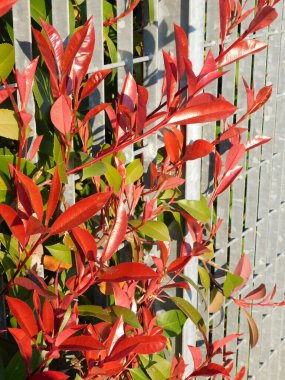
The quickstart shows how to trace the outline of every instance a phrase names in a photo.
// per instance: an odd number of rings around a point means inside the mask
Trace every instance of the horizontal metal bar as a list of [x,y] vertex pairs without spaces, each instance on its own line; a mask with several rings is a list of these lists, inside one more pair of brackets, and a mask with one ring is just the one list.
[[[128,59],[114,63],[107,64],[103,66],[100,70],[103,69],[113,69],[123,67],[129,64],[129,60]],[[133,59],[132,62],[133,65],[150,61],[152,58],[152,56],[148,55],[150,56],[146,56],[138,57]],[[88,74],[91,74],[95,72],[100,69],[97,67],[96,67],[89,71],[88,70]]]

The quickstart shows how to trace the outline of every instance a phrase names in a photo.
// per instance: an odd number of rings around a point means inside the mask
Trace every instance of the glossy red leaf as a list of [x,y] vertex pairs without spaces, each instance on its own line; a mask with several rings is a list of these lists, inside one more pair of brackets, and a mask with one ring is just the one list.
[[31,339],[26,333],[24,330],[16,328],[8,328],[8,330],[12,335],[16,342],[19,348],[20,353],[25,363],[28,372],[29,372],[30,364],[32,356],[32,350]]
[[11,207],[4,204],[0,204],[0,214],[8,226],[15,238],[19,241],[22,246],[25,246],[26,237],[24,225],[23,224],[17,213]]
[[44,136],[42,135],[38,136],[37,136],[33,143],[30,153],[29,159],[31,162],[37,153],[41,144],[42,140]]
[[230,22],[231,13],[231,9],[229,0],[219,0],[219,4],[220,24],[220,34],[222,45],[227,35],[227,29]]
[[88,261],[95,261],[97,257],[97,246],[96,242],[94,238],[88,230],[83,229],[79,227],[76,227],[72,229],[72,233],[74,237],[77,244],[79,245]]
[[57,72],[60,79],[61,77],[62,64],[64,52],[62,40],[57,30],[51,25],[46,22],[42,19],[40,19],[43,29],[44,30],[48,40],[50,48],[52,52],[57,68]]
[[249,129],[245,128],[239,128],[235,126],[231,126],[221,134],[219,138],[213,141],[212,144],[216,145],[217,144],[221,142],[235,137],[240,135]]
[[15,88],[9,88],[9,92],[7,89],[1,89],[0,92],[0,104],[4,102],[10,95],[11,94],[17,89]]
[[238,176],[241,172],[243,168],[242,166],[236,166],[235,168],[225,173],[215,191],[210,202],[211,205],[214,200],[215,198],[229,187]]
[[54,330],[54,314],[53,309],[50,303],[46,298],[43,305],[42,314],[42,320],[45,331],[46,334],[52,335]]
[[207,54],[205,61],[205,62],[198,77],[198,81],[202,80],[204,77],[210,75],[208,74],[213,74],[213,72],[217,70],[217,65],[215,60],[211,49],[210,49]]
[[240,380],[244,379],[244,377],[246,373],[246,368],[247,367],[243,366],[234,378],[233,380]]
[[261,29],[263,29],[270,25],[277,17],[278,15],[274,8],[273,7],[268,5],[260,9],[256,14],[254,18],[251,22],[247,30],[247,34],[256,32],[257,31]]
[[20,73],[17,69],[16,72],[16,79],[19,93],[22,107],[22,110],[25,111],[27,106],[34,78],[37,65],[39,57],[37,57],[26,67],[22,73]]
[[212,350],[213,354],[217,352],[219,348],[221,348],[225,346],[228,343],[233,340],[238,338],[241,335],[239,334],[233,334],[229,335],[220,340],[213,342],[212,346]]
[[36,283],[30,279],[26,277],[19,277],[14,280],[14,284],[24,287],[24,288],[32,291],[32,290],[37,292],[37,294],[45,298],[51,299],[51,300],[56,298],[57,297],[56,294],[55,294],[46,288],[44,288],[40,286]]
[[135,106],[137,102],[137,85],[135,80],[131,74],[132,73],[128,73],[125,79],[122,89],[120,99],[120,104],[127,107],[131,112],[134,111]]
[[267,102],[270,97],[272,93],[272,85],[268,85],[270,86],[266,86],[260,89],[256,97],[254,104],[250,110],[250,113],[256,112],[259,109]]
[[167,109],[170,109],[172,103],[174,99],[176,91],[177,83],[175,68],[175,65],[170,55],[163,51],[163,55],[165,68],[165,76],[164,83],[166,92],[167,100]]
[[61,194],[61,184],[58,168],[56,165],[52,181],[47,207],[46,211],[45,224],[47,226],[57,207],[58,202]]
[[245,148],[243,144],[234,144],[230,149],[227,156],[225,164],[225,172],[227,172],[235,168],[244,155],[245,153]]
[[177,62],[178,80],[182,80],[181,79],[185,71],[185,60],[188,59],[188,42],[187,37],[185,32],[181,27],[176,24],[174,24],[174,32],[175,36],[176,52]]
[[47,42],[43,35],[37,30],[33,28],[32,27],[33,32],[37,45],[38,48],[42,55],[50,74],[51,87],[53,96],[55,99],[59,97],[59,89],[57,77],[57,71],[56,66],[53,55]]
[[93,118],[99,113],[104,110],[106,110],[107,113],[107,109],[110,108],[110,103],[102,103],[92,108],[85,116],[83,120],[83,124],[86,124],[89,120]]
[[229,48],[225,53],[219,56],[217,60],[217,64],[219,68],[223,67],[239,60],[248,56],[249,55],[254,54],[266,48],[267,44],[255,39],[245,39],[247,40],[242,40],[235,44],[234,47]]
[[6,0],[1,2],[3,3],[1,4],[0,5],[0,17],[1,17],[7,13],[18,0]]
[[19,299],[6,296],[7,303],[10,310],[16,319],[20,327],[27,333],[29,337],[34,338],[37,336],[38,332],[38,328],[37,323],[32,310],[25,302]]
[[204,365],[201,369],[195,370],[197,371],[192,372],[191,377],[202,376],[206,376],[206,377],[220,374],[228,378],[229,380],[230,376],[230,375],[226,368],[216,363],[210,363],[205,366]]
[[184,161],[193,160],[207,156],[214,150],[214,146],[211,143],[206,140],[200,139],[196,140],[192,143],[193,144],[187,146],[185,152],[185,153],[182,159]]
[[81,96],[81,100],[87,97],[93,93],[97,88],[102,81],[113,71],[109,69],[103,69],[105,70],[101,70],[97,71],[90,76],[86,82],[82,91]]
[[72,119],[72,111],[71,107],[72,107],[70,98],[69,98],[65,95],[61,95],[55,102],[52,107],[50,112],[51,120],[54,125],[57,129],[60,132],[66,136],[67,136],[71,129]]
[[168,124],[188,124],[201,123],[220,120],[225,119],[232,115],[237,109],[235,106],[223,99],[215,99],[214,96],[210,102],[204,95],[207,95],[202,93],[205,102],[197,105],[193,105],[182,109],[174,113],[167,121]]
[[128,223],[128,218],[125,206],[121,195],[117,208],[115,215],[114,223],[110,233],[104,247],[101,258],[102,262],[105,262],[111,258],[113,254],[117,251],[122,242],[124,241],[127,229]]
[[211,72],[205,75],[200,79],[199,80],[196,86],[195,93],[197,93],[201,91],[203,89],[209,84],[215,80],[228,73],[228,71],[214,71],[216,72]]
[[163,132],[164,137],[164,141],[167,153],[172,163],[176,163],[179,159],[181,154],[181,150],[182,150],[180,143],[177,137],[173,131],[165,129]]
[[60,372],[49,370],[41,373],[35,374],[30,377],[29,380],[66,380],[70,378],[70,376]]
[[125,17],[133,11],[137,6],[140,2],[142,0],[130,0],[129,2],[129,6],[126,11],[114,18],[111,18],[105,21],[104,21],[103,25],[105,26],[109,26],[114,24],[115,23],[119,20]]
[[261,135],[256,135],[251,139],[247,141],[244,145],[245,146],[245,150],[247,151],[256,147],[264,144],[270,141],[273,138]]
[[250,261],[249,256],[246,254],[244,254],[240,259],[233,273],[243,278],[243,282],[239,287],[235,288],[234,292],[235,291],[237,291],[241,289],[247,282],[250,277],[252,270],[252,265]]
[[83,336],[74,336],[70,337],[61,343],[58,347],[62,350],[80,351],[97,350],[104,350],[106,349],[104,345],[98,340],[91,336],[81,335]]
[[184,257],[180,257],[171,262],[166,271],[166,273],[171,273],[179,271],[183,269],[188,263],[191,260],[192,256],[182,256]]
[[143,131],[145,124],[147,116],[147,112],[148,94],[148,90],[144,87],[139,85],[137,86],[138,98],[137,106],[136,121],[136,133],[137,135]]
[[59,216],[56,220],[52,226],[50,230],[50,235],[60,234],[61,233],[70,230],[75,227],[85,222],[101,210],[109,199],[112,193],[108,192],[106,193],[97,193],[79,201],[75,204],[70,207]]
[[257,288],[248,293],[244,298],[244,300],[248,301],[251,300],[259,300],[265,297],[266,295],[266,288],[264,284],[260,284]]
[[119,282],[133,280],[138,281],[143,280],[154,279],[158,277],[158,274],[152,269],[146,265],[141,263],[131,262],[125,262],[127,263],[122,263],[115,266],[109,267],[99,278],[100,281],[113,282]]
[[63,62],[62,66],[65,80],[69,75],[73,80],[74,76],[77,78],[77,84],[80,85],[87,72],[93,54],[95,38],[95,35],[93,23],[93,17],[90,17],[83,27],[76,31],[71,38],[66,48],[63,58]]
[[199,348],[195,346],[187,345],[188,349],[190,350],[194,365],[194,369],[198,368],[201,365],[202,361],[202,354]]
[[16,170],[15,171],[15,172],[18,178],[21,182],[24,188],[29,199],[33,209],[37,215],[39,221],[42,221],[43,215],[43,203],[40,191],[38,187],[31,178]]

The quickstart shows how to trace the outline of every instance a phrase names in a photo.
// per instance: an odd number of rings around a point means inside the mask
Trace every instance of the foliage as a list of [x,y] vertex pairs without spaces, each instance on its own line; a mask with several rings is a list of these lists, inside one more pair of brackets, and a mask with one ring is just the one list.
[[[183,274],[183,270],[197,256],[199,260],[199,274],[203,289],[217,293],[208,309],[213,313],[220,308],[225,297],[229,298],[245,313],[251,333],[251,347],[257,343],[258,329],[249,311],[252,306],[282,306],[285,301],[274,302],[276,287],[268,296],[263,283],[242,298],[238,295],[251,275],[251,264],[247,255],[243,255],[233,272],[228,271],[223,286],[217,284],[213,270],[220,269],[214,261],[211,242],[222,222],[212,223],[210,206],[221,193],[231,185],[243,168],[238,164],[248,150],[265,143],[271,139],[265,136],[253,136],[243,144],[240,136],[247,131],[240,124],[265,104],[271,93],[271,86],[260,89],[256,97],[252,88],[245,82],[248,105],[247,112],[232,124],[227,121],[238,109],[221,96],[217,97],[205,91],[206,86],[226,74],[224,67],[266,48],[266,44],[248,36],[271,23],[277,16],[273,2],[261,1],[249,12],[244,13],[239,1],[221,1],[221,50],[216,59],[210,50],[198,77],[193,71],[188,55],[188,42],[183,30],[175,24],[176,56],[163,51],[165,72],[160,106],[147,115],[148,90],[128,74],[114,108],[110,103],[98,104],[85,113],[81,105],[110,74],[111,70],[100,70],[86,78],[94,47],[95,37],[92,18],[74,32],[65,50],[58,32],[47,21],[39,20],[43,30],[33,29],[34,37],[49,74],[50,89],[43,85],[44,72],[37,69],[39,58],[34,59],[23,72],[14,71],[20,100],[17,105],[14,90],[3,80],[5,87],[0,93],[0,102],[10,99],[13,110],[2,109],[0,134],[8,144],[1,151],[0,179],[1,195],[0,214],[2,218],[1,251],[1,265],[5,273],[3,290],[9,315],[7,331],[2,331],[2,340],[10,352],[3,360],[4,377],[22,379],[106,379],[182,379],[186,367],[183,358],[174,356],[171,365],[167,363],[166,354],[172,344],[170,338],[179,335],[187,317],[195,324],[205,343],[206,354],[204,358],[199,348],[188,345],[195,366],[187,379],[220,375],[229,380],[233,364],[224,346],[238,337],[236,333],[214,342],[208,340],[205,322],[197,309],[188,301],[179,296],[170,296],[169,289],[189,290],[194,286],[203,297],[202,290]],[[214,190],[208,204],[204,196],[198,201],[181,200],[182,172],[186,162],[210,155],[215,155],[215,177]],[[143,177],[143,166],[140,158],[127,165],[123,151],[130,145],[139,144],[148,136],[163,129],[165,149],[157,166],[150,164],[150,182],[148,189]],[[211,142],[200,139],[186,146],[184,135],[186,125],[221,120],[223,128],[219,136]],[[89,121],[101,112],[105,112],[112,128],[110,143],[101,146],[96,155],[92,156],[93,134]],[[38,135],[29,147],[30,125],[32,117],[26,109],[35,79],[34,93],[42,96],[42,103],[38,102],[41,123],[38,127]],[[166,218],[184,222],[187,231],[183,234],[179,258],[170,259],[171,239]],[[226,49],[224,41],[233,28],[250,15],[255,15],[247,29]],[[80,173],[76,179],[77,195],[76,204],[69,205],[66,199],[67,180]],[[228,140],[230,146],[224,165],[219,152],[219,143]],[[156,315],[156,304],[169,302],[170,311]],[[13,363],[21,357],[23,362],[15,376]],[[11,139],[15,141],[16,156],[9,150]],[[246,370],[242,367],[234,379],[242,379]],[[110,26],[124,15],[104,21]],[[187,81],[186,87],[180,87],[184,75]],[[151,254],[153,245],[157,245],[157,255]],[[140,1],[130,2],[131,11]],[[192,246],[186,239],[187,232],[192,238]],[[41,265],[45,268],[45,278],[41,277]],[[124,252],[131,251],[127,262]],[[223,365],[214,361],[218,355]]]

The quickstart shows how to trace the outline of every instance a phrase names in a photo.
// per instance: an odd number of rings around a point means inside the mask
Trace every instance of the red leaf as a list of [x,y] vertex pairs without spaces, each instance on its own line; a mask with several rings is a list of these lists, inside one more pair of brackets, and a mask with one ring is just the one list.
[[266,86],[260,89],[256,97],[254,104],[250,110],[250,113],[256,112],[259,109],[267,102],[270,97],[272,93],[272,85],[268,85],[270,86]]
[[113,71],[109,69],[104,69],[106,70],[101,70],[97,71],[90,76],[86,82],[82,91],[80,99],[82,100],[93,93],[97,88],[102,81]]
[[46,35],[48,39],[49,45],[50,47],[56,63],[58,76],[61,78],[62,63],[63,59],[64,52],[62,40],[59,34],[55,28],[40,18],[41,23]]
[[60,96],[55,102],[52,107],[50,112],[51,120],[54,125],[58,130],[60,132],[66,136],[70,132],[71,128],[72,118],[71,100],[65,95],[60,95]]
[[217,352],[219,348],[221,348],[227,344],[229,342],[233,340],[238,338],[241,335],[239,334],[233,334],[229,335],[220,340],[216,341],[212,344],[212,350],[213,354]]
[[138,135],[144,128],[146,120],[147,114],[148,91],[148,90],[144,87],[139,85],[137,87],[138,97],[136,119],[136,134]]
[[24,225],[23,224],[17,213],[11,207],[4,204],[0,204],[0,214],[3,218],[6,223],[14,236],[20,243],[23,246],[25,246],[26,237]]
[[29,97],[33,82],[36,69],[39,57],[37,57],[26,67],[22,73],[20,73],[17,69],[16,72],[16,78],[18,89],[20,96],[22,106],[22,110],[25,111],[28,103]]
[[[93,17],[90,17],[83,27],[76,31],[70,40],[65,51],[63,58],[63,62],[62,66],[64,79],[68,80],[69,75],[73,80],[74,76],[77,78],[77,85],[80,86],[82,80],[86,74],[92,57],[94,48],[95,36],[93,22]],[[80,89],[75,87],[73,83],[73,89],[75,92]],[[64,87],[66,84],[63,79]]]
[[32,28],[35,39],[38,47],[43,57],[50,74],[51,87],[53,96],[55,99],[59,97],[59,92],[57,76],[56,66],[53,55],[47,42],[41,33],[37,30]]
[[1,2],[3,3],[1,4],[0,5],[0,17],[1,17],[7,13],[18,0],[6,0]]
[[104,26],[108,26],[112,25],[118,21],[119,20],[125,17],[133,11],[140,2],[142,0],[133,0],[132,4],[131,5],[129,0],[129,4],[130,4],[127,10],[118,16],[114,18],[111,18],[107,20],[103,23]]
[[38,136],[37,136],[33,143],[32,150],[31,148],[29,160],[32,161],[39,149],[41,143],[44,136],[42,135]]
[[43,204],[41,195],[40,191],[38,187],[31,178],[28,177],[22,173],[16,170],[15,171],[15,172],[18,178],[21,182],[29,199],[33,209],[37,215],[39,221],[42,221],[43,215]]
[[58,169],[58,167],[56,166],[53,177],[52,182],[50,193],[47,206],[46,212],[45,225],[47,226],[49,222],[57,207],[61,192],[61,183],[59,174]]
[[59,216],[56,220],[52,226],[50,230],[50,235],[60,234],[61,233],[70,230],[75,227],[85,222],[102,209],[111,196],[111,191],[106,193],[97,193],[79,201],[75,204],[70,207]]
[[0,90],[0,105],[3,102],[10,96],[9,93],[10,92],[11,95],[16,89],[17,88],[9,88],[9,91],[6,89],[4,89]]
[[248,39],[246,40],[242,40],[237,43],[232,47],[227,50],[217,58],[217,64],[219,68],[223,67],[244,58],[249,55],[254,54],[266,48],[267,44],[255,39]]
[[184,257],[180,257],[171,262],[166,271],[166,273],[171,273],[182,270],[187,264],[190,260],[191,260],[192,256],[182,256]]
[[82,250],[87,260],[95,262],[97,255],[97,246],[96,242],[94,238],[89,231],[86,230],[79,227],[76,227],[72,229],[72,233],[76,241]]
[[[188,124],[201,123],[220,120],[225,119],[232,115],[237,109],[235,106],[223,99],[216,99],[214,98],[210,101],[205,97],[205,102],[197,105],[186,107],[176,112],[168,119],[167,124]],[[200,97],[204,97],[205,93],[198,96]]]
[[45,372],[37,374],[32,375],[29,379],[30,380],[66,380],[70,378],[69,376],[63,373],[55,371],[45,371]]
[[137,102],[137,85],[135,80],[131,74],[132,73],[128,73],[126,77],[123,85],[119,102],[122,105],[127,107],[131,112],[134,111],[135,106]]
[[191,353],[194,364],[194,369],[198,368],[201,365],[202,361],[202,354],[199,348],[195,346],[188,345],[188,347]]
[[176,46],[177,67],[178,75],[178,80],[182,80],[181,79],[185,71],[185,60],[188,59],[188,42],[186,34],[183,29],[179,26],[175,24],[174,25],[175,40]]
[[173,131],[165,129],[163,132],[164,136],[164,141],[167,153],[169,156],[171,162],[174,163],[178,161],[180,157],[181,151],[181,147],[178,139]]
[[86,124],[90,119],[94,117],[103,110],[108,110],[106,109],[110,107],[110,103],[103,103],[101,104],[100,104],[91,109],[85,116],[83,120],[83,124]]
[[252,33],[253,33],[268,26],[276,19],[278,15],[274,8],[270,6],[266,6],[262,8],[256,13],[256,14],[254,18],[251,22],[246,32],[247,34]]
[[105,262],[111,258],[113,254],[117,251],[121,243],[124,241],[127,229],[128,223],[128,218],[125,206],[121,195],[121,197],[116,211],[116,215],[112,229],[105,244],[102,254],[101,258],[102,262]]
[[261,135],[256,135],[251,139],[247,141],[244,145],[245,146],[245,150],[247,151],[256,147],[264,144],[270,141],[273,138]]
[[266,288],[264,284],[260,284],[257,288],[248,293],[244,298],[244,300],[248,301],[249,300],[258,300],[264,297],[265,297],[266,293]]
[[176,79],[175,64],[172,59],[170,55],[163,51],[163,55],[165,68],[165,81],[167,100],[167,109],[170,109],[172,103],[174,99],[176,91],[177,80]]
[[237,291],[243,287],[247,282],[251,274],[252,270],[252,266],[248,255],[246,254],[244,254],[240,259],[233,273],[243,278],[243,282],[239,287],[235,288],[235,291]]
[[158,277],[158,274],[145,264],[132,262],[125,262],[127,263],[122,263],[112,267],[108,268],[104,274],[99,277],[99,281],[114,282],[119,282],[133,280],[138,281],[143,280],[154,279]]
[[234,378],[233,380],[242,380],[244,377],[246,373],[246,368],[244,365]]
[[236,166],[235,168],[225,173],[215,191],[211,200],[210,204],[213,202],[217,195],[221,194],[224,191],[229,187],[240,173],[242,171],[243,167],[241,166]]
[[43,325],[47,334],[52,335],[52,334],[54,330],[54,314],[53,309],[51,305],[47,299],[46,299],[43,306],[42,313],[42,317]]
[[191,377],[200,376],[212,376],[220,374],[229,378],[230,375],[226,368],[225,368],[221,365],[214,363],[209,363],[209,364],[196,371],[192,372]]
[[193,160],[207,156],[214,150],[214,146],[209,142],[207,140],[199,139],[195,140],[192,144],[187,146],[186,149],[185,153],[182,159],[184,161]]
[[38,332],[38,328],[37,323],[32,310],[25,302],[19,299],[6,296],[7,303],[10,310],[16,319],[19,325],[31,338],[35,338],[37,336]]
[[80,351],[97,350],[104,350],[106,349],[104,345],[98,340],[94,338],[91,336],[87,336],[81,335],[83,336],[74,336],[70,337],[61,343],[58,347],[62,350]]
[[16,284],[25,288],[25,289],[32,290],[36,291],[39,295],[45,298],[52,299],[53,299],[57,298],[56,294],[47,289],[45,289],[41,287],[33,281],[28,278],[24,277],[19,277],[21,278],[17,278],[14,280],[14,284]]
[[230,149],[227,156],[225,166],[225,172],[227,172],[235,168],[238,163],[242,158],[245,152],[245,149],[243,144],[234,144]]
[[212,142],[213,145],[219,144],[221,142],[235,137],[240,135],[244,132],[247,131],[247,128],[239,128],[235,126],[230,126],[229,128],[220,135],[220,137]]
[[230,5],[229,0],[219,0],[219,5],[220,25],[220,34],[222,45],[223,45],[224,40],[226,37],[227,33],[227,29],[230,22],[231,13],[231,9]]
[[21,355],[25,363],[26,368],[28,373],[29,373],[30,367],[30,363],[32,356],[32,352],[31,339],[26,333],[24,330],[16,328],[8,328],[8,331],[11,333],[15,340],[19,348],[20,352]]

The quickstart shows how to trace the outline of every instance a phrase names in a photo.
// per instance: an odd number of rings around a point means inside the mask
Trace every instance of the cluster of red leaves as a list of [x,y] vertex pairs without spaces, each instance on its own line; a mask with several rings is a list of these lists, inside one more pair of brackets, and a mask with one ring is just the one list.
[[[53,371],[40,372],[65,351],[80,351],[80,361],[86,364],[80,367],[80,375],[85,379],[130,378],[129,370],[139,367],[139,355],[159,353],[166,348],[168,341],[161,326],[156,323],[157,317],[152,306],[154,302],[171,298],[166,294],[169,288],[189,289],[189,284],[180,274],[194,256],[201,256],[208,251],[208,244],[219,228],[221,221],[209,228],[184,210],[178,210],[174,195],[165,203],[157,204],[158,195],[166,190],[175,189],[185,182],[181,177],[184,162],[201,158],[213,153],[215,157],[214,189],[210,204],[230,185],[243,169],[239,163],[247,151],[270,140],[267,136],[254,136],[247,142],[241,144],[241,135],[248,130],[238,125],[265,104],[271,93],[271,86],[261,88],[255,98],[253,90],[244,81],[248,106],[246,113],[232,125],[225,121],[236,112],[236,107],[220,96],[216,97],[205,91],[205,87],[226,73],[221,68],[266,48],[265,44],[255,39],[249,39],[248,35],[268,26],[277,15],[273,5],[277,2],[259,1],[256,7],[244,13],[240,1],[220,1],[221,21],[221,53],[215,58],[210,50],[198,75],[194,74],[188,55],[188,43],[185,33],[179,26],[175,25],[176,57],[171,53],[163,52],[165,70],[160,107],[147,115],[148,90],[137,84],[131,74],[127,75],[115,108],[106,103],[96,105],[82,119],[77,112],[83,99],[93,93],[111,70],[100,70],[85,79],[94,49],[95,38],[92,17],[72,36],[65,50],[58,32],[45,21],[41,21],[44,34],[33,29],[35,39],[48,69],[54,102],[50,112],[51,120],[60,138],[65,175],[71,175],[113,154],[113,164],[121,178],[120,188],[116,190],[109,184],[102,185],[100,178],[94,177],[96,192],[59,212],[59,206],[64,188],[58,165],[53,168],[47,204],[45,210],[40,185],[21,171],[21,157],[32,160],[43,140],[43,136],[37,137],[27,158],[27,141],[29,124],[32,117],[26,110],[37,65],[37,58],[22,72],[15,71],[21,106],[16,105],[12,90],[8,86],[0,92],[1,102],[10,97],[19,125],[19,153],[16,165],[9,164],[10,175],[13,181],[16,201],[14,207],[4,204],[0,204],[0,213],[18,244],[19,258],[16,268],[4,291],[9,294],[16,285],[32,292],[33,308],[20,299],[6,295],[9,309],[16,319],[18,327],[8,329],[17,343],[30,379],[68,379],[65,374]],[[66,281],[66,293],[59,291],[60,267],[56,272],[52,289],[31,269],[29,278],[23,276],[23,270],[32,256],[51,238],[63,234],[70,238],[75,262],[73,271]],[[188,346],[194,360],[194,370],[186,379],[221,375],[228,380],[233,364],[224,348],[228,342],[239,337],[234,334],[212,343],[208,342],[204,321],[189,302],[174,296],[171,300],[196,324],[205,341],[207,353],[204,361],[199,348]],[[152,257],[153,269],[144,263],[143,244],[149,242],[140,234],[148,223],[167,211],[173,213],[178,211],[184,219],[194,242],[191,248],[185,238],[181,245],[180,257],[169,263],[170,244],[165,241],[158,241],[160,255]],[[128,183],[125,166],[117,153],[163,128],[167,156],[158,170],[154,164],[150,166],[151,178],[149,190],[139,182]],[[69,170],[69,164],[74,135],[81,139],[83,152],[88,154],[89,120],[104,110],[109,118],[113,134],[113,143],[87,162]],[[78,299],[94,285],[105,285],[114,298],[114,303],[121,311],[115,320],[96,323],[79,323]],[[186,146],[183,132],[185,124],[204,123],[223,120],[223,130],[219,137],[211,142],[200,139]],[[255,305],[261,306],[284,305],[283,301],[279,303],[272,302],[276,290],[266,296],[265,286],[261,285],[243,298],[232,298],[233,302],[245,312],[251,331],[256,331],[255,323],[246,309]],[[122,243],[130,239],[136,247],[137,256],[134,261],[112,265],[112,260]],[[246,31],[225,50],[223,43],[233,28],[254,12],[254,17]],[[243,256],[234,273],[244,280],[238,290],[247,283],[251,270],[247,256]],[[182,357],[173,358],[170,379],[182,379],[186,367]],[[219,144],[227,139],[231,143],[222,173],[222,160],[218,150]],[[30,364],[34,349],[44,358],[37,370],[31,370]],[[99,220],[97,229],[91,233],[85,222],[97,215]],[[137,314],[137,323],[126,322],[123,310]],[[139,1],[132,1],[126,13],[108,21],[109,25],[132,11]],[[132,223],[139,203],[143,198],[143,210],[137,223]],[[224,366],[212,360],[218,354],[222,355]],[[243,367],[234,379],[242,379],[246,371]],[[187,87],[181,88],[181,78],[186,76]],[[98,255],[98,245],[103,241],[102,253]],[[205,240],[204,236],[207,228],[210,236]],[[8,9],[5,5],[0,11],[4,14]],[[252,347],[258,340],[255,332]]]

